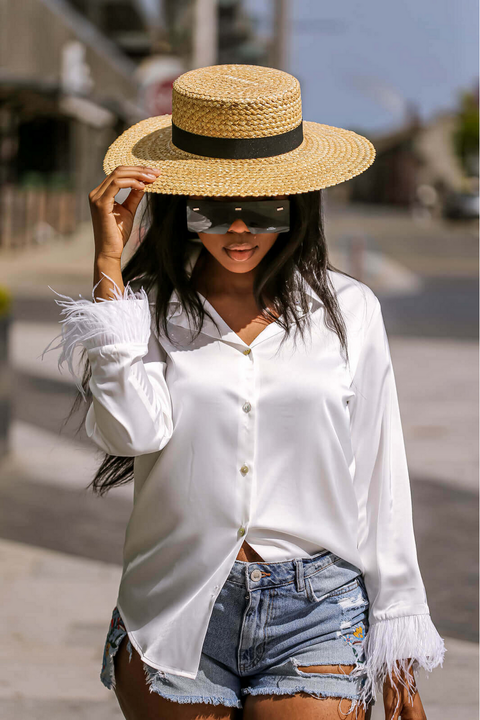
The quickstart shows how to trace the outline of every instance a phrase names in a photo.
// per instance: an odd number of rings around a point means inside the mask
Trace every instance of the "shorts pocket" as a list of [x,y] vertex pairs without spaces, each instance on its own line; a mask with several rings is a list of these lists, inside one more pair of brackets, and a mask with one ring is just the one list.
[[359,576],[355,577],[353,580],[349,580],[339,587],[330,591],[326,588],[320,572],[311,576],[305,578],[306,589],[309,599],[313,602],[319,602],[331,597],[336,597],[348,594],[356,591],[360,588],[365,599],[367,599],[366,595],[366,591],[363,583]]
[[357,576],[353,581],[347,583],[336,590],[329,593],[329,596],[336,596],[344,594],[349,592],[359,587],[360,583]]

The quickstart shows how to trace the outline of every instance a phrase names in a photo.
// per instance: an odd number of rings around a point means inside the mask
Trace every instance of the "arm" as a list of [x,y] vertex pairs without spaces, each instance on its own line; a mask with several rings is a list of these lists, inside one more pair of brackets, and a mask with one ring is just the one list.
[[429,671],[443,662],[445,646],[431,619],[425,590],[418,563],[413,525],[410,483],[394,373],[380,304],[373,292],[370,296],[369,316],[352,382],[353,396],[350,401],[351,437],[355,462],[354,485],[359,511],[358,547],[365,567],[364,578],[370,602],[369,617],[370,626],[364,642],[368,678],[363,693],[367,702],[376,697],[375,684],[381,689],[384,682],[401,684],[409,690],[409,700],[413,699],[415,688],[409,668],[415,670],[420,666]]
[[124,293],[124,287],[121,266],[121,260],[97,253],[96,252],[94,266],[94,283],[93,298],[99,300],[102,298],[107,300],[115,298],[113,287],[116,285],[120,293]]
[[[170,398],[165,379],[166,356],[159,344],[151,333],[151,319],[148,298],[143,288],[137,295],[128,287],[124,288],[121,267],[122,252],[130,236],[135,215],[147,184],[158,178],[159,170],[139,166],[119,166],[102,181],[89,195],[95,243],[94,287],[92,293],[93,302],[84,299],[76,300],[63,295],[64,301],[57,301],[66,317],[62,322],[62,341],[54,348],[63,347],[58,363],[59,367],[66,362],[79,390],[86,399],[81,381],[76,377],[73,368],[73,352],[78,345],[86,349],[92,372],[89,383],[93,398],[85,420],[87,435],[108,454],[129,457],[159,451],[168,442],[173,430]],[[130,193],[122,204],[115,201],[118,191],[130,187]]]
[[93,396],[85,421],[87,435],[106,453],[117,456],[130,457],[159,451],[166,445],[173,432],[171,400],[165,378],[166,355],[152,332],[152,319],[148,297],[144,289],[134,293],[128,284],[123,293],[114,285],[114,281],[106,276],[110,280],[114,299],[108,300],[101,298],[93,302],[84,299],[76,300],[63,296],[64,300],[56,300],[66,317],[62,322],[62,341],[54,348],[63,347],[58,363],[60,369],[65,361],[85,399],[81,384],[73,370],[73,351],[79,345],[86,348],[92,371],[89,386]]

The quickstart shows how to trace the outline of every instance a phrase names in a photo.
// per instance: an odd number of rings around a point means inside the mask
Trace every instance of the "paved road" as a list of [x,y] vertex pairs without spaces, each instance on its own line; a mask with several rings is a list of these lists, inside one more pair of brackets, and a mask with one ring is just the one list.
[[478,300],[479,287],[478,278],[462,278],[436,277],[423,279],[425,286],[420,293],[398,297],[394,297],[377,293],[381,302],[387,330],[393,335],[433,338],[461,338],[477,340],[479,323]]

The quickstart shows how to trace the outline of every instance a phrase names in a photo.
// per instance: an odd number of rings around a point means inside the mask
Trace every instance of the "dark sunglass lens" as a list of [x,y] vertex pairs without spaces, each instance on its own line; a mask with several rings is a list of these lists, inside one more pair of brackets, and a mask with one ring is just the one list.
[[290,229],[289,216],[289,201],[264,200],[256,201],[244,201],[206,200],[198,201],[188,200],[187,205],[187,221],[188,229],[193,232],[202,232],[212,234],[226,234],[236,218],[241,219],[247,226],[250,232],[254,234],[259,233],[286,232]]

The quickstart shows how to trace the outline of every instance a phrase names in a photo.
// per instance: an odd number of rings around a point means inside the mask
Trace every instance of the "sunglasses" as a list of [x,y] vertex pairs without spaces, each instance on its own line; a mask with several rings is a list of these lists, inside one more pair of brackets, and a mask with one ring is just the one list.
[[288,232],[290,228],[290,205],[289,200],[278,200],[234,201],[220,201],[211,199],[197,200],[187,199],[187,222],[188,230],[195,233],[226,234],[233,222],[238,218],[242,220],[252,234],[267,233],[279,233]]

